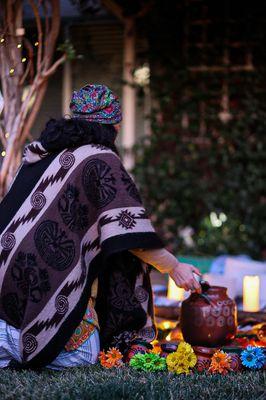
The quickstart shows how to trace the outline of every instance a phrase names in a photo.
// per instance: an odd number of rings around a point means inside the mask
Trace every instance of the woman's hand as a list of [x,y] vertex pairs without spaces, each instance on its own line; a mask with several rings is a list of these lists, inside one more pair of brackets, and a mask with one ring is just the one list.
[[178,263],[176,267],[175,266],[169,274],[170,276],[174,281],[177,286],[185,289],[186,291],[191,290],[191,292],[194,292],[201,293],[201,287],[199,283],[195,278],[193,274],[194,273],[200,276],[202,276],[200,272],[197,268],[192,265],[185,263]]

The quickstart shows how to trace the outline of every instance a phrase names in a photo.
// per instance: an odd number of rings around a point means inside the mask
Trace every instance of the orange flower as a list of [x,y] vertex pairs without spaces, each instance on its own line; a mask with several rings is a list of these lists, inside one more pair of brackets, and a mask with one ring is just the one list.
[[107,361],[116,363],[120,361],[122,358],[123,357],[120,351],[117,349],[113,347],[108,350],[106,354],[107,358]]
[[118,367],[122,365],[122,357],[123,357],[120,351],[115,348],[111,348],[106,352],[108,353],[103,352],[103,351],[99,353],[99,357],[98,357],[102,366],[105,368],[107,368]]
[[161,349],[160,345],[155,345],[154,344],[153,349],[150,350],[149,353],[158,354],[162,353],[161,352]]
[[102,359],[101,364],[104,368],[108,368],[109,369],[114,367],[115,366],[114,364],[109,362],[110,361],[104,360],[103,361]]
[[231,357],[226,353],[222,351],[216,351],[212,357],[211,362],[211,364],[209,368],[209,371],[213,373],[227,374],[231,369],[230,365],[231,363]]
[[112,366],[112,364],[107,361],[107,358],[105,352],[102,351],[100,352],[98,357],[101,365],[106,368],[111,368]]
[[106,356],[105,352],[101,351],[99,354],[98,359],[99,357],[100,363],[102,361],[106,361]]

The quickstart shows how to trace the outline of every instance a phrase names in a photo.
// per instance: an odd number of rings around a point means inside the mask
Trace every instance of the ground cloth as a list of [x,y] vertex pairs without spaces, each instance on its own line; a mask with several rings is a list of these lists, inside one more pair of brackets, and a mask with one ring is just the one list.
[[123,167],[120,158],[108,148],[98,145],[86,145],[64,150],[56,154],[48,154],[38,141],[26,146],[23,162],[9,191],[0,204],[0,318],[20,330],[20,349],[22,362],[25,367],[40,367],[48,364],[59,354],[84,315],[93,281],[98,277],[99,284],[96,308],[99,318],[101,346],[107,346],[112,343],[123,346],[126,342],[138,337],[148,340],[153,340],[155,336],[153,317],[152,297],[147,266],[126,250],[136,248],[159,248],[164,246],[157,236],[142,204],[137,190],[132,180]]

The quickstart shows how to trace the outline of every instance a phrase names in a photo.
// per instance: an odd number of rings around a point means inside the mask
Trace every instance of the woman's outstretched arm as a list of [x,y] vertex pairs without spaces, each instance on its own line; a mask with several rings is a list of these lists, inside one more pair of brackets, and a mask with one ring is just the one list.
[[194,273],[201,276],[200,272],[197,268],[190,264],[178,262],[175,256],[168,251],[164,248],[159,249],[151,249],[147,250],[141,249],[133,249],[129,251],[132,253],[143,261],[153,266],[162,273],[168,273],[175,282],[177,286],[181,287],[187,290],[195,291],[201,293],[201,286],[195,278],[193,274]]

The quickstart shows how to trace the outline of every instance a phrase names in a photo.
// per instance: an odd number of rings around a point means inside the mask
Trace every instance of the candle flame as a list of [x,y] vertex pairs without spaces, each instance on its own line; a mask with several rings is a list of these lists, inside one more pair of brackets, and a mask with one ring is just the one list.
[[164,321],[166,322],[163,322],[163,328],[166,329],[170,329],[171,325],[172,324],[168,321]]
[[169,333],[166,338],[166,341],[171,341],[171,333]]

